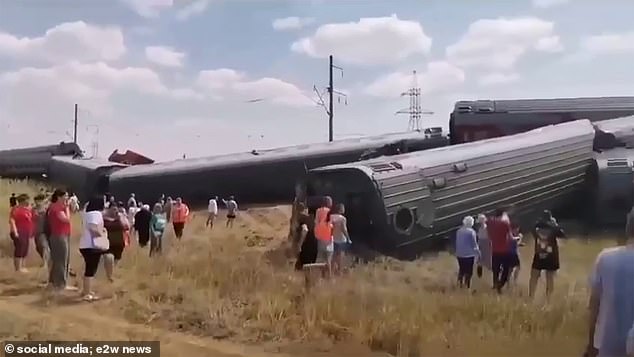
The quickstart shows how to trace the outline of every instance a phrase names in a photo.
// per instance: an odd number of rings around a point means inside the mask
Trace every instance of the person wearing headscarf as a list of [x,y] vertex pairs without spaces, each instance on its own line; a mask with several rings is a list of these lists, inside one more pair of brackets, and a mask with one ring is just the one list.
[[456,249],[455,253],[458,263],[459,270],[458,273],[458,283],[460,287],[470,288],[471,284],[471,279],[473,275],[473,270],[476,259],[480,256],[480,252],[477,240],[477,234],[473,228],[474,222],[474,218],[470,216],[464,217],[462,226],[456,233]]

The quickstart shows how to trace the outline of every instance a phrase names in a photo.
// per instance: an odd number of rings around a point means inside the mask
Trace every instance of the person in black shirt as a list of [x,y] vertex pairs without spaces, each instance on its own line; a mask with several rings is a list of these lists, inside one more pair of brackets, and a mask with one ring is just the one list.
[[554,288],[554,276],[556,272],[560,268],[558,238],[564,238],[565,234],[563,230],[549,211],[543,211],[542,218],[537,221],[533,230],[533,235],[535,243],[535,248],[529,285],[529,296],[534,296],[535,290],[542,271],[546,271],[546,295],[550,296]]
[[318,242],[314,234],[314,217],[309,216],[308,209],[305,204],[300,202],[298,205],[298,209],[299,215],[296,235],[297,239],[296,246],[298,250],[298,257],[295,266],[295,270],[302,270],[303,266],[307,264],[314,264],[317,259]]
[[9,199],[10,207],[11,208],[13,208],[17,206],[17,198],[15,194],[16,193],[12,193]]
[[140,247],[145,247],[148,243],[150,239],[150,222],[152,217],[152,213],[150,211],[149,205],[143,205],[141,209],[135,214],[134,219],[134,228],[138,233],[138,241]]

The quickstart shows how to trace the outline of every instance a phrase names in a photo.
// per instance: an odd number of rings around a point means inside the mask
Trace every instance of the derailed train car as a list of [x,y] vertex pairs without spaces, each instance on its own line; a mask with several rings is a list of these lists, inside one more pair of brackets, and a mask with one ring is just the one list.
[[0,151],[0,177],[11,178],[35,178],[47,175],[52,158],[54,156],[80,157],[82,152],[78,145],[74,143],[62,142],[56,145],[51,145],[27,148],[4,150]]
[[455,103],[454,109],[450,116],[449,124],[451,144],[456,144],[515,134],[544,126],[583,119],[587,119],[594,122],[634,115],[634,97],[596,97],[592,98],[565,98],[543,99],[495,100],[459,101]]
[[554,208],[569,201],[574,194],[584,189],[588,169],[592,163],[594,130],[589,120],[582,120],[551,126],[511,136],[359,162],[319,168],[311,170],[303,194],[307,196],[332,196],[334,200],[345,204],[352,240],[371,247],[382,253],[404,258],[414,258],[421,252],[440,242],[458,227],[463,217],[491,211],[500,206],[511,206],[515,217],[521,223],[544,208]]
[[590,201],[588,214],[586,221],[596,226],[605,227],[624,224],[627,212],[634,206],[634,116],[616,119],[603,121],[595,123],[596,133],[594,143],[595,153],[593,162],[588,179],[588,185]]
[[64,156],[53,156],[51,161],[48,178],[50,182],[59,185],[76,194],[80,200],[84,201],[96,194],[105,194],[108,190],[108,181],[111,174],[116,171],[128,166],[128,165],[97,159],[89,159],[75,158]]
[[276,149],[224,155],[129,167],[113,173],[110,177],[110,192],[119,197],[125,197],[133,192],[142,200],[155,200],[162,194],[181,197],[189,203],[196,205],[206,203],[212,194],[225,197],[235,194],[240,202],[257,203],[279,201],[292,201],[294,190],[297,180],[304,176],[309,169],[332,164],[357,161],[362,157],[374,157],[428,149],[448,145],[448,140],[437,131],[432,130],[425,133],[416,132],[349,139],[326,143],[311,144]]

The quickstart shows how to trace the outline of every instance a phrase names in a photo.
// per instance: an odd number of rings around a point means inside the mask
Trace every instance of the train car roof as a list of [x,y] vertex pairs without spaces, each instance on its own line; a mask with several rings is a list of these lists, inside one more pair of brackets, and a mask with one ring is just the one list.
[[115,178],[131,177],[155,173],[174,173],[191,171],[207,167],[220,166],[246,165],[266,161],[280,161],[294,158],[311,157],[334,154],[341,152],[378,148],[388,144],[411,140],[426,140],[443,142],[447,139],[441,136],[436,137],[428,136],[422,132],[405,132],[339,140],[331,142],[308,144],[247,152],[235,153],[199,158],[185,159],[146,165],[135,165],[116,172],[110,177]]
[[94,170],[102,168],[123,168],[129,166],[124,164],[111,162],[107,160],[96,158],[87,159],[79,158],[74,158],[67,156],[53,156],[51,160],[67,164],[78,166],[89,169]]
[[634,136],[634,116],[628,116],[624,117],[613,119],[594,122],[594,125],[600,130],[606,133],[611,133],[617,136]]
[[551,125],[514,135],[427,150],[351,163],[326,166],[310,170],[312,172],[336,171],[344,169],[358,169],[371,176],[376,172],[384,172],[389,171],[398,172],[401,168],[405,169],[409,167],[420,168],[426,168],[455,163],[466,162],[473,159],[498,153],[516,150],[542,143],[547,143],[567,138],[586,135],[590,138],[594,138],[594,128],[588,120],[584,119],[555,125]]
[[454,113],[474,113],[501,112],[510,113],[533,112],[555,112],[616,110],[634,110],[634,97],[582,97],[578,98],[529,99],[503,100],[485,100],[459,101],[454,104]]
[[77,144],[73,143],[63,142],[59,142],[61,143],[55,144],[38,146],[34,147],[27,147],[10,149],[0,150],[0,155],[7,154],[23,154],[41,152],[46,152],[57,153],[61,149],[70,154],[81,154],[82,152],[80,148]]

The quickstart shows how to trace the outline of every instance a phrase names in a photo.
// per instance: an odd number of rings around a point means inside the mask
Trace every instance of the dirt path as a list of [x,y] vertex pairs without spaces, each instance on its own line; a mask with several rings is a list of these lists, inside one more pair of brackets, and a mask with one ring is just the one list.
[[[161,356],[174,357],[186,356],[195,357],[289,357],[285,355],[266,353],[247,346],[241,346],[214,340],[210,338],[200,338],[179,333],[160,330],[146,326],[132,324],[120,319],[109,317],[104,309],[100,309],[101,302],[89,304],[76,301],[76,297],[69,294],[64,296],[55,302],[48,301],[41,292],[41,288],[24,286],[18,287],[9,285],[5,283],[0,283],[0,320],[12,322],[9,333],[16,337],[26,337],[21,335],[45,337],[72,340],[161,340]],[[19,331],[28,325],[29,328]]]

